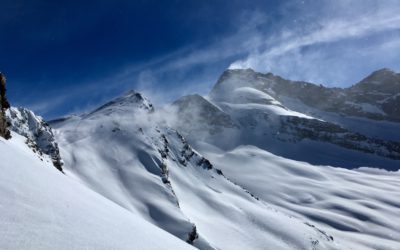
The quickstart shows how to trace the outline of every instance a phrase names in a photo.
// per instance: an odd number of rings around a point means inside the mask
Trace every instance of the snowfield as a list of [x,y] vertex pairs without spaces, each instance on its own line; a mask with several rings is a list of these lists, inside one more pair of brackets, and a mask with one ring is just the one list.
[[278,209],[298,218],[309,221],[330,233],[334,238],[340,240],[347,249],[400,249],[400,189],[400,172],[389,172],[384,170],[365,168],[354,170],[324,166],[314,166],[307,163],[290,160],[277,156],[253,146],[241,146],[231,151],[225,152],[203,144],[200,151],[228,176],[235,182]]

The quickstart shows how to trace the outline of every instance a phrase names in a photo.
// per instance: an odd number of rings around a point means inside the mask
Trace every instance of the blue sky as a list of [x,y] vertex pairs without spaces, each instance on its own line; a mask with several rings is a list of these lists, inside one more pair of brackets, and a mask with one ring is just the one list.
[[210,0],[140,1],[40,1],[0,0],[2,8],[0,19],[0,70],[6,74],[8,79],[8,95],[13,105],[28,107],[49,119],[66,114],[84,112],[130,89],[135,89],[145,93],[157,104],[167,103],[183,95],[193,93],[207,94],[221,73],[227,68],[252,68],[261,72],[272,72],[293,80],[304,80],[331,86],[345,87],[355,83],[373,71],[385,67],[400,71],[400,4],[398,0],[332,0],[309,1],[305,0],[269,1]]

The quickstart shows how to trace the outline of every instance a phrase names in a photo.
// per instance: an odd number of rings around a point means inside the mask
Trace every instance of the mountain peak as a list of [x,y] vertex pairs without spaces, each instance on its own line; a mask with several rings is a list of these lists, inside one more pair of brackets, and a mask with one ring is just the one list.
[[224,71],[225,72],[235,73],[238,72],[249,72],[249,73],[253,72],[255,73],[254,69],[250,68],[237,68],[233,69],[229,68]]
[[384,68],[373,72],[368,76],[355,85],[354,84],[353,89],[357,90],[370,91],[379,91],[385,93],[400,93],[400,74],[388,68]]
[[378,70],[377,70],[373,72],[373,74],[377,73],[382,74],[389,74],[387,73],[395,74],[395,71],[389,68],[383,68]]
[[248,69],[227,69],[223,72],[218,81],[219,82],[221,82],[228,78],[233,76],[236,75],[246,75],[248,76],[256,74],[257,72],[250,68],[246,68]]
[[91,114],[96,113],[100,111],[105,111],[110,112],[121,109],[122,108],[138,108],[149,112],[153,112],[154,110],[153,104],[145,97],[140,93],[133,90],[130,90],[125,93],[121,96],[116,98],[94,110]]
[[381,81],[389,78],[393,79],[394,78],[399,78],[399,74],[398,74],[394,71],[388,68],[382,68],[382,69],[374,71],[368,76],[365,79],[378,81],[377,82],[377,83],[381,82]]

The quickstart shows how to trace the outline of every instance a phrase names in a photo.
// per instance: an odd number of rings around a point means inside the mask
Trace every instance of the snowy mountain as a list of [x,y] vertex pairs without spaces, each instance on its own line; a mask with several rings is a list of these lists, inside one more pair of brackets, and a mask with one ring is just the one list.
[[400,138],[396,132],[399,128],[397,109],[390,103],[398,101],[398,74],[386,69],[376,72],[351,88],[345,89],[331,89],[309,83],[293,82],[274,75],[257,73],[252,70],[228,70],[224,72],[208,96],[193,95],[182,97],[167,107],[157,108],[139,92],[130,91],[86,114],[70,116],[47,122],[27,109],[19,108],[2,109],[13,138],[8,140],[0,138],[1,161],[0,190],[0,245],[6,249],[191,249],[337,249],[399,249],[399,201]]
[[206,159],[190,146],[182,135],[177,131],[164,125],[165,121],[155,110],[149,109],[148,100],[138,93],[130,92],[87,115],[53,123],[65,165],[64,169],[65,173],[133,214],[142,218],[200,249],[258,249],[268,246],[272,249],[335,249],[341,245],[325,232],[300,220],[291,217],[273,208],[227,178]]
[[[391,126],[391,130],[383,130],[370,133],[366,130],[376,127],[369,125],[379,123],[374,119],[367,119],[368,123],[359,121],[358,126],[349,126],[350,121],[361,118],[347,116],[339,111],[327,111],[332,103],[340,102],[340,98],[336,101],[335,94],[339,89],[330,89],[308,83],[292,82],[271,74],[262,74],[249,70],[228,70],[224,72],[210,93],[207,99],[203,98],[203,104],[197,105],[199,97],[189,96],[183,97],[172,105],[177,110],[187,109],[187,112],[179,112],[180,118],[175,126],[181,130],[193,143],[200,140],[224,149],[229,150],[241,145],[254,145],[273,153],[288,158],[305,161],[315,164],[331,165],[349,168],[364,166],[378,167],[393,170],[400,169],[400,144],[398,140],[389,139],[383,135],[395,131],[400,128],[399,123],[380,121],[387,127]],[[215,124],[211,131],[209,124],[202,122],[204,115],[210,107],[219,110],[218,116],[230,121],[234,126],[229,127],[224,124]],[[398,82],[389,81],[393,87],[390,93],[387,87],[386,92],[394,96],[400,92],[396,87]],[[185,114],[196,114],[195,118],[189,117]],[[381,139],[374,135],[378,133],[382,135]],[[339,91],[351,91],[350,88]],[[354,86],[364,85],[363,82]],[[345,117],[339,120],[337,116]],[[215,131],[221,131],[217,136]],[[383,78],[385,83],[388,78]]]
[[[340,90],[327,88],[308,83],[292,82],[271,74],[262,74],[249,70],[228,70],[222,75],[209,95],[198,105],[200,97],[186,96],[172,104],[172,109],[179,111],[175,126],[180,129],[190,142],[229,178],[261,199],[294,216],[311,222],[330,233],[336,239],[340,239],[346,249],[396,249],[400,247],[398,241],[398,203],[395,197],[399,196],[398,189],[399,185],[398,172],[389,172],[377,169],[400,170],[399,151],[400,140],[396,135],[400,128],[400,123],[389,121],[378,121],[374,116],[354,117],[355,113],[347,114],[324,107],[335,100],[329,93],[325,99],[323,92],[334,92]],[[362,91],[379,92],[394,96],[399,94],[398,81],[393,79],[393,71],[384,70],[383,76],[374,78],[379,87],[376,91],[370,86]],[[229,121],[233,126],[216,122],[211,130],[209,123],[204,122],[203,114],[211,107],[218,111],[217,116]],[[365,80],[353,87],[339,91],[349,92],[369,81]],[[347,168],[358,168],[353,171]],[[186,119],[187,113],[192,115]]]

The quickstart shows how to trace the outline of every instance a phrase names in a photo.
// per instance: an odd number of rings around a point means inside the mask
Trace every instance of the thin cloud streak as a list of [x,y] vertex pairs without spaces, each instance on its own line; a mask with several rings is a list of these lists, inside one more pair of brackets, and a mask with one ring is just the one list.
[[[400,16],[397,14],[400,12],[400,8],[380,12],[374,15],[366,15],[353,20],[348,20],[338,19],[325,21],[319,25],[321,27],[307,34],[300,33],[293,31],[284,31],[280,34],[281,39],[273,42],[276,43],[260,53],[253,53],[243,60],[239,60],[231,64],[229,68],[259,68],[277,57],[306,46],[311,46],[322,43],[336,42],[342,40],[358,38],[388,31],[400,29]],[[266,41],[265,44],[271,44],[271,41]]]
[[[85,106],[91,108],[130,89],[135,89],[145,93],[157,104],[163,104],[185,94],[195,93],[206,94],[225,68],[252,68],[260,72],[270,71],[295,80],[304,80],[331,85],[351,84],[348,75],[357,79],[377,65],[385,65],[387,50],[400,51],[397,36],[389,37],[375,47],[367,46],[358,46],[358,41],[344,48],[340,48],[332,51],[333,44],[380,35],[400,29],[400,6],[393,1],[387,5],[377,1],[367,1],[358,9],[354,9],[356,4],[351,6],[352,12],[343,13],[348,9],[347,1],[334,1],[327,1],[324,9],[304,9],[312,13],[320,13],[315,17],[308,17],[304,25],[300,24],[296,25],[286,20],[282,23],[272,23],[274,29],[266,30],[266,26],[270,25],[269,17],[259,12],[248,13],[239,18],[237,32],[226,37],[222,37],[209,45],[192,44],[192,45],[142,63],[127,66],[106,78],[99,81],[82,82],[76,89],[61,90],[53,94],[66,93],[60,100],[51,106],[45,105],[45,100],[38,103],[32,103],[30,107],[39,107],[40,113],[49,114],[61,107],[75,98],[88,96],[90,100]],[[352,65],[358,65],[357,72],[349,72],[349,65],[341,62],[356,60]],[[293,20],[301,17],[305,14],[300,11],[293,16]],[[368,65],[364,63],[370,58],[374,58],[375,64]],[[396,60],[393,52],[389,57],[392,62]],[[199,68],[203,69],[193,73],[193,69]],[[294,13],[286,13],[282,10],[285,15],[290,16]],[[291,1],[291,5],[298,1]],[[177,84],[168,84],[172,82]]]

